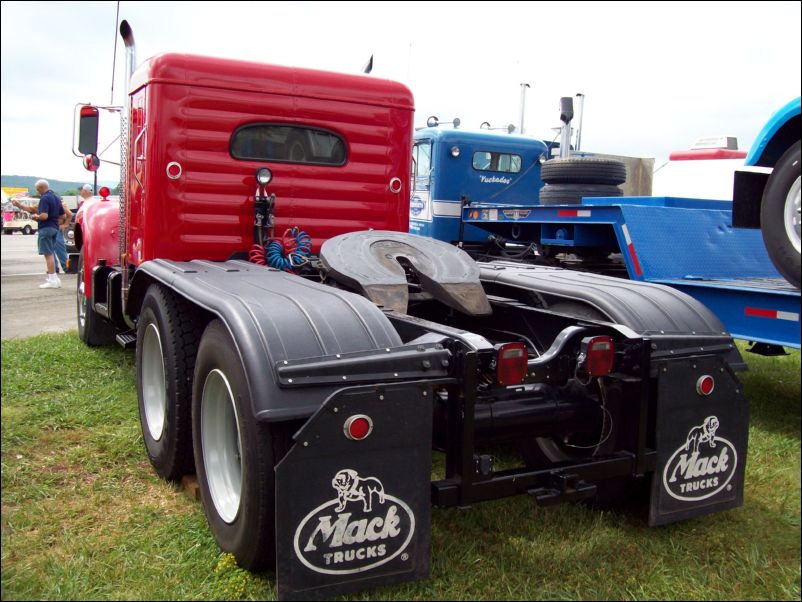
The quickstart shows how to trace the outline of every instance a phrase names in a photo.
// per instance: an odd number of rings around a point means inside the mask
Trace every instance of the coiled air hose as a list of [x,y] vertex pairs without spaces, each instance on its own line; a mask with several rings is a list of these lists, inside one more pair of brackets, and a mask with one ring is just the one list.
[[254,263],[271,267],[292,273],[296,269],[308,263],[312,248],[312,238],[305,232],[297,227],[287,228],[281,239],[269,239],[265,245],[254,244],[249,253],[249,260]]

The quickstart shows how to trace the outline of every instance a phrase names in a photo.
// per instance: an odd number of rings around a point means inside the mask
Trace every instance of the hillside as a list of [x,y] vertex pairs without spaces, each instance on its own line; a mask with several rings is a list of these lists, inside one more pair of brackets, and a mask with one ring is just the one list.
[[[35,193],[34,187],[35,183],[41,176],[0,175],[0,186],[4,187],[27,188],[30,193]],[[90,174],[86,181],[65,181],[46,178],[50,184],[51,188],[56,194],[63,195],[69,190],[78,190],[84,183],[93,183],[93,179]],[[98,186],[105,185],[112,189],[117,187],[118,183],[98,182]]]

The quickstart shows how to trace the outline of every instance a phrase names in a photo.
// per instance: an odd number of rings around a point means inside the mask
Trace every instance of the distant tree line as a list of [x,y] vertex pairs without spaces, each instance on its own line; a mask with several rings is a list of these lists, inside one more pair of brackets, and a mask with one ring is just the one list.
[[[22,188],[27,188],[29,196],[36,198],[39,196],[35,190],[35,182],[41,178],[33,176],[12,176],[2,175],[0,178],[1,185],[5,187]],[[77,196],[81,187],[85,182],[65,181],[49,178],[45,176],[54,192],[61,196]],[[119,194],[119,183],[114,187],[110,187],[113,195]],[[98,189],[105,184],[98,182]],[[92,184],[91,179],[88,183]]]

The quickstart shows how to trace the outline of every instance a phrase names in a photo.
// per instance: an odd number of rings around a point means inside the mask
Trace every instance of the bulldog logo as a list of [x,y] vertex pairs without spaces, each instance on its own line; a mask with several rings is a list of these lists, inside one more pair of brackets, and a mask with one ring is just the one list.
[[384,488],[380,480],[374,477],[360,478],[354,469],[343,469],[338,472],[332,481],[333,488],[337,491],[338,499],[338,505],[335,511],[340,512],[344,510],[348,502],[363,501],[363,511],[367,513],[371,512],[373,496],[377,496],[380,503],[384,505],[385,499]]
[[705,419],[702,425],[692,428],[689,433],[686,441],[685,450],[688,451],[692,446],[694,453],[699,451],[699,445],[703,443],[708,443],[711,449],[716,447],[715,438],[715,434],[719,427],[719,419],[715,416],[710,416]]

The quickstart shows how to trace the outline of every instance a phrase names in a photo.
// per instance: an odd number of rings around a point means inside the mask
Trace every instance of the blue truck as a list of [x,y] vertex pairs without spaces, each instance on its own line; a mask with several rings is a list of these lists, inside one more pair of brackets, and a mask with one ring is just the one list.
[[500,134],[485,130],[477,132],[429,127],[415,132],[413,148],[413,179],[410,197],[410,232],[452,243],[462,242],[481,243],[487,239],[487,232],[482,228],[461,221],[463,205],[473,202],[525,205],[537,204],[537,195],[532,193],[544,186],[540,176],[541,159],[547,156],[548,147],[543,141],[520,136]]
[[[799,242],[800,238],[799,98],[773,116],[747,156],[745,169],[736,173],[734,202],[667,197],[623,196],[621,168],[613,162],[587,155],[550,160],[546,144],[531,138],[452,130],[416,132],[414,149],[429,153],[432,169],[417,171],[410,209],[410,230],[459,245],[478,257],[501,257],[531,263],[551,263],[674,287],[695,297],[715,312],[733,337],[755,342],[754,351],[766,354],[780,353],[782,346],[800,348]],[[498,166],[514,165],[518,172],[476,168],[477,155],[502,158],[509,154]]]

